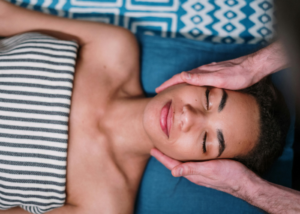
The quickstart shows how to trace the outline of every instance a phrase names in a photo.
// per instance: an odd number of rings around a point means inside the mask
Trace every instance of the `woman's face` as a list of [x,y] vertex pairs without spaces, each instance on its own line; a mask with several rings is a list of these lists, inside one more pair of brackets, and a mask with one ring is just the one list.
[[238,155],[243,155],[248,153],[254,146],[258,138],[259,130],[259,111],[258,106],[255,100],[252,96],[238,92],[225,90],[217,88],[203,87],[193,86],[185,84],[180,84],[171,87],[160,93],[149,102],[145,109],[143,121],[145,130],[155,147],[167,155],[175,159],[184,161],[193,160],[204,160],[220,158],[232,158]]

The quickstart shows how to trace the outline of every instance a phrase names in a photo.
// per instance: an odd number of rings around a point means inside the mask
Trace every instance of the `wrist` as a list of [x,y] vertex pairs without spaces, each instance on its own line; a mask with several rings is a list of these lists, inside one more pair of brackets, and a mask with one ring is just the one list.
[[268,51],[270,50],[262,49],[252,54],[250,59],[252,60],[254,66],[253,67],[253,78],[255,82],[255,83],[259,81],[265,77],[275,72],[274,65],[272,61],[270,60],[269,55],[272,54]]
[[243,182],[243,186],[236,196],[246,201],[254,206],[258,207],[270,213],[300,213],[300,192],[281,186],[274,184],[262,179],[254,173],[250,173],[252,174],[246,176]]
[[253,204],[255,200],[260,194],[261,191],[263,191],[262,189],[269,183],[265,181],[258,176],[256,174],[249,170],[249,171],[245,173],[243,178],[240,181],[240,186],[241,186],[239,190],[236,194],[236,196],[244,200],[253,205],[255,204]]
[[269,183],[258,176],[254,173],[251,176],[247,177],[246,181],[244,181],[248,184],[247,186],[244,190],[244,194],[243,195],[247,201],[253,205],[255,204],[255,200],[264,192],[265,188],[268,188]]
[[257,82],[266,76],[288,67],[288,60],[282,46],[279,42],[275,42],[267,47],[260,50],[250,55],[251,56],[248,60],[252,60],[253,65],[254,78]]

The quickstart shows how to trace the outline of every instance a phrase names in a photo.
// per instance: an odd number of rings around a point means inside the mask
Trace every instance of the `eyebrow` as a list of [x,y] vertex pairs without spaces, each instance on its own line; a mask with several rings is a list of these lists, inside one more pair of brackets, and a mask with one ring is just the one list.
[[222,132],[223,131],[218,129],[217,131],[217,135],[219,143],[219,153],[217,157],[220,157],[223,152],[225,149],[225,144],[224,137]]
[[218,112],[222,111],[226,104],[226,103],[228,96],[224,89],[222,89],[223,93],[222,98],[219,105],[218,110]]

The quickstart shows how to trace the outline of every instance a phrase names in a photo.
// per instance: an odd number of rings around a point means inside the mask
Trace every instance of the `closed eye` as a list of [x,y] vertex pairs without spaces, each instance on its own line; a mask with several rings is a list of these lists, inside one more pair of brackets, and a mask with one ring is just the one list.
[[205,132],[204,139],[203,138],[203,143],[202,148],[203,146],[202,150],[203,148],[203,153],[206,153],[206,144],[207,132]]
[[209,95],[210,91],[207,87],[205,94],[206,94],[206,107],[208,111],[209,108]]

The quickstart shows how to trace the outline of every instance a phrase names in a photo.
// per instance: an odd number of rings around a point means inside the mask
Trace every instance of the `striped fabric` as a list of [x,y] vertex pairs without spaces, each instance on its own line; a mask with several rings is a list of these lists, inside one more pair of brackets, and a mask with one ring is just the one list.
[[7,209],[18,206],[32,213],[42,213],[64,205],[65,200],[66,165],[68,134],[68,123],[77,48],[77,43],[70,41],[63,41],[37,33],[27,33],[6,39],[0,40],[0,209]]

